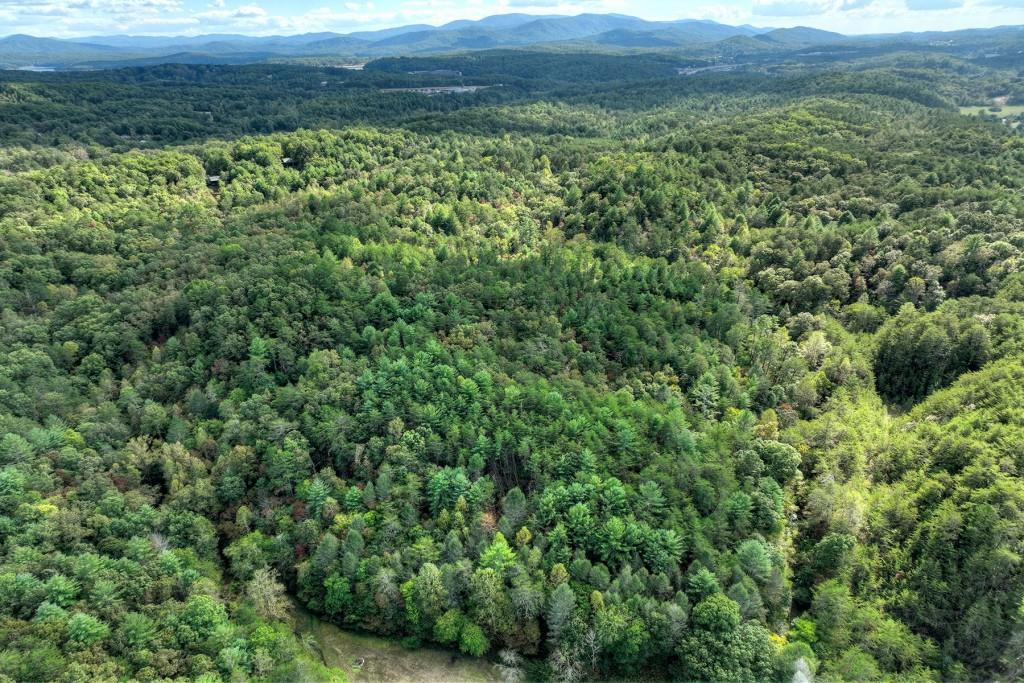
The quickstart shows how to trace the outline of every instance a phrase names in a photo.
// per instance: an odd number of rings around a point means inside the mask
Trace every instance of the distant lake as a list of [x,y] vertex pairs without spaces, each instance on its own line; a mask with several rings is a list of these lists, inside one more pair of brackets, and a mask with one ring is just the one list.
[[24,66],[16,67],[12,69],[5,69],[8,70],[22,71],[37,72],[52,72],[57,70],[53,67],[43,66],[37,66],[31,65],[29,66]]

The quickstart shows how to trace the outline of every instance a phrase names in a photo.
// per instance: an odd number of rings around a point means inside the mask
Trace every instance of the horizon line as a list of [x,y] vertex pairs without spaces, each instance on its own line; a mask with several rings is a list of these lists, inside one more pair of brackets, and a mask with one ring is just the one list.
[[[674,19],[648,19],[641,16],[614,12],[583,12],[576,14],[534,14],[523,12],[508,12],[484,16],[479,19],[461,18],[439,24],[417,23],[403,23],[372,28],[357,28],[347,31],[332,30],[291,33],[250,33],[239,31],[200,33],[89,33],[71,37],[20,32],[0,35],[0,40],[18,37],[74,42],[97,38],[135,38],[192,39],[216,36],[250,38],[290,38],[314,35],[350,36],[360,33],[373,33],[410,27],[420,27],[424,30],[436,30],[461,22],[476,24],[491,18],[510,16],[532,16],[536,20],[574,18],[586,16],[619,17],[635,19],[651,23],[671,24],[676,23],[703,23],[737,28],[746,27],[766,32],[788,29],[807,29],[831,33],[848,37],[881,37],[935,33],[943,34],[977,30],[1016,29],[1024,28],[1024,24],[1001,24],[970,26],[946,30],[897,31],[893,32],[841,32],[818,28],[804,23],[768,26],[748,22],[732,24],[711,19],[686,17]],[[514,31],[515,27],[502,30]]]

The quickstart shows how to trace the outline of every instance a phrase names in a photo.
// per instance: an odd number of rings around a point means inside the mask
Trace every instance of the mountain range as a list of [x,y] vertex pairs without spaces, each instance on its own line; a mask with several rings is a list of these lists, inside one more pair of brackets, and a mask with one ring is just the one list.
[[[778,29],[728,25],[704,20],[651,21],[619,14],[581,14],[576,16],[503,14],[476,20],[458,20],[438,27],[421,24],[343,34],[324,32],[285,36],[251,36],[232,34],[169,37],[117,35],[67,39],[14,35],[0,39],[0,68],[38,68],[45,69],[102,68],[163,63],[254,63],[273,59],[312,58],[346,59],[356,62],[385,56],[438,54],[448,52],[502,48],[542,47],[548,49],[581,49],[607,51],[674,50],[721,45],[724,54],[801,48],[854,41],[883,40],[932,41],[955,34],[906,34],[899,36],[850,36],[804,27]],[[987,31],[1018,31],[1019,26]]]

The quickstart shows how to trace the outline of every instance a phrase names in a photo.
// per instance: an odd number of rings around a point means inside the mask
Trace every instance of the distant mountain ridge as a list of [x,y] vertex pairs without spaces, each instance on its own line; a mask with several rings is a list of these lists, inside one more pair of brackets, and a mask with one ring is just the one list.
[[[362,61],[389,56],[410,56],[483,49],[537,47],[599,51],[682,50],[705,46],[707,54],[714,54],[718,44],[722,55],[784,50],[867,41],[934,41],[938,36],[951,37],[965,32],[908,34],[877,36],[849,36],[807,27],[767,28],[728,25],[706,20],[652,21],[622,14],[536,15],[514,13],[488,16],[479,20],[456,20],[440,26],[417,24],[377,30],[346,33],[320,32],[296,35],[249,36],[237,34],[213,34],[197,36],[94,36],[78,39],[57,39],[16,34],[0,39],[0,68],[98,68],[167,63],[238,64],[282,58],[325,58]],[[1021,27],[1001,27],[997,29],[972,30],[970,35],[988,32],[996,36],[1011,33]]]

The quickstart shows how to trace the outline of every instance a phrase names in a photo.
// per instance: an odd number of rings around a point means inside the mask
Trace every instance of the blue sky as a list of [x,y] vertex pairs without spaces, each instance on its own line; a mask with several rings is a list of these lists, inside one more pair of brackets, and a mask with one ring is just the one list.
[[700,0],[684,3],[661,0],[0,0],[0,36],[14,33],[66,37],[121,33],[164,35],[194,35],[203,33],[288,34],[322,31],[347,32],[416,23],[439,24],[456,19],[511,12],[539,14],[577,14],[583,12],[617,12],[652,19],[707,18],[725,23],[780,27],[802,25],[849,33],[866,33],[952,29],[1024,23],[1024,0],[723,0],[718,3]]

